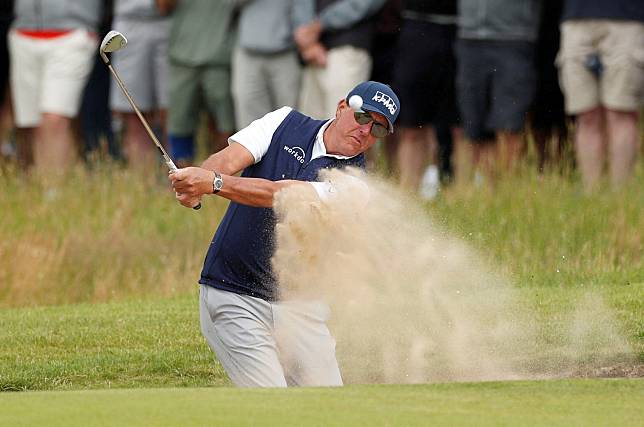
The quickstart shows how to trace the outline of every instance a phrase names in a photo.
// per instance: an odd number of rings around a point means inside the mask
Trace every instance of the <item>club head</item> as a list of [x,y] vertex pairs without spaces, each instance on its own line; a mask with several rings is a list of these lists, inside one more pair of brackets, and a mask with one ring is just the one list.
[[117,51],[123,48],[127,45],[127,40],[123,34],[117,31],[112,30],[106,34],[101,43],[99,52],[101,56],[106,63],[110,63],[105,53],[109,53]]

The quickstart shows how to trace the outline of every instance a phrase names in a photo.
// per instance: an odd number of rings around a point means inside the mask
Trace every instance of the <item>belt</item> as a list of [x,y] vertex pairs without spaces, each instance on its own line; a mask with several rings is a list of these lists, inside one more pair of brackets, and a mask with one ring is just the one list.
[[431,14],[422,13],[414,11],[404,10],[401,14],[402,18],[406,19],[422,21],[442,25],[453,25],[457,24],[457,16],[453,15]]
[[22,35],[33,38],[37,38],[46,39],[57,38],[68,34],[73,30],[69,29],[34,29],[36,30],[28,29],[17,29],[17,32]]

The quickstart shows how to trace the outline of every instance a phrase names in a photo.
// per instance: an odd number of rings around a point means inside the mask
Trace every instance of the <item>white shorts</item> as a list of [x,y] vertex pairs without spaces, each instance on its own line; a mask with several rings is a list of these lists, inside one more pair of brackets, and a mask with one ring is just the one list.
[[21,127],[35,127],[39,125],[42,113],[52,113],[71,118],[75,117],[78,113],[83,92],[97,54],[98,42],[94,34],[84,29],[74,30],[62,36],[44,39],[22,35],[14,29],[10,31],[8,39],[10,54],[10,77],[16,126]]
[[338,102],[343,99],[356,85],[369,78],[372,66],[372,58],[366,50],[348,46],[342,46],[328,50],[326,67],[306,66],[303,71],[299,107],[301,112],[316,119],[327,119],[335,116]]
[[335,354],[335,341],[326,325],[330,311],[327,305],[321,302],[270,302],[257,298],[216,289],[202,284],[200,290],[200,320],[202,333],[233,383],[240,387],[332,386],[339,386],[343,384]]
[[[170,23],[169,19],[142,20],[116,19],[112,27],[128,37],[128,44],[126,48],[112,54],[111,59],[113,66],[123,81],[138,108],[145,113],[160,109],[166,109],[168,104],[168,94],[169,62],[167,53],[170,30]],[[113,111],[122,112],[133,112],[132,108],[113,77],[110,92],[110,106]]]

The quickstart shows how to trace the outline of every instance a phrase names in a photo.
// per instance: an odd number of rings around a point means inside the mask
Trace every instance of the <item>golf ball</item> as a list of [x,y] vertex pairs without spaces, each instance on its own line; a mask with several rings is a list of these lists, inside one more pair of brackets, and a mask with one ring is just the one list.
[[358,95],[352,95],[349,99],[349,106],[354,110],[360,110],[363,104],[363,99]]

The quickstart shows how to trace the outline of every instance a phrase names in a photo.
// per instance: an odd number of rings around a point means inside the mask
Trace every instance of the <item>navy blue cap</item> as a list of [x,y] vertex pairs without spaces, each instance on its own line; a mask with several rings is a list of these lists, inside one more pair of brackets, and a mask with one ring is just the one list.
[[363,102],[361,110],[375,112],[382,114],[387,120],[389,124],[389,133],[393,132],[393,125],[397,118],[400,110],[400,103],[397,96],[389,86],[379,82],[373,81],[366,81],[357,85],[346,97],[347,102],[354,95],[358,95],[362,98]]

